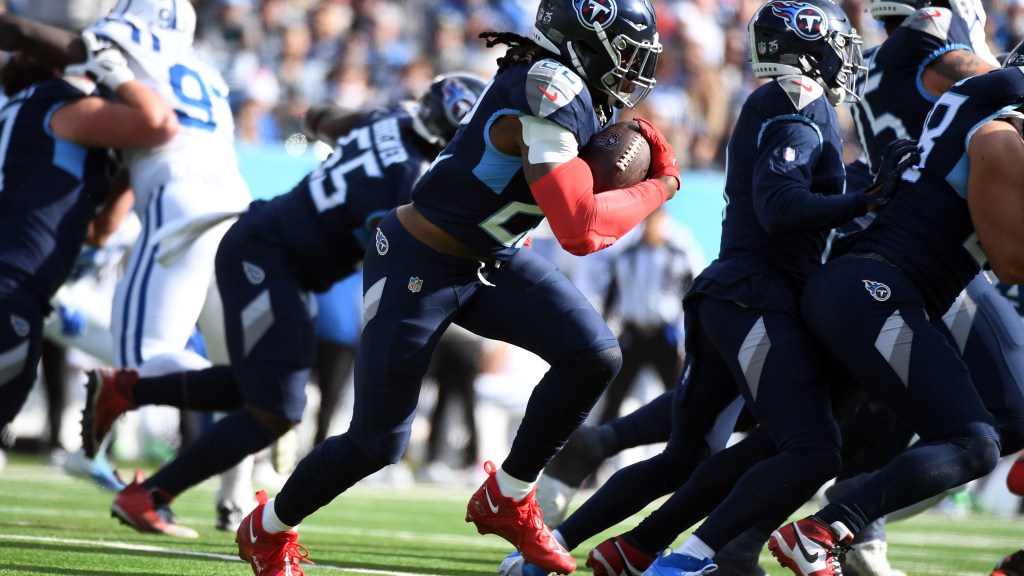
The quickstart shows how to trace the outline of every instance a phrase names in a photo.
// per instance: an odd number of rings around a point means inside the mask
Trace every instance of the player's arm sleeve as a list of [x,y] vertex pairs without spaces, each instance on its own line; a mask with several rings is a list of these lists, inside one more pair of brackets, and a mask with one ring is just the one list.
[[828,195],[811,191],[813,169],[821,154],[822,140],[820,133],[810,121],[775,121],[762,132],[753,173],[753,208],[762,227],[773,237],[804,231],[835,227],[867,212],[867,199],[862,191]]
[[564,249],[575,255],[585,255],[605,248],[613,244],[668,199],[666,185],[658,179],[646,180],[631,187],[606,191],[595,195],[593,176],[588,165],[581,158],[575,157],[550,171],[531,185],[533,196],[549,221],[552,231]]

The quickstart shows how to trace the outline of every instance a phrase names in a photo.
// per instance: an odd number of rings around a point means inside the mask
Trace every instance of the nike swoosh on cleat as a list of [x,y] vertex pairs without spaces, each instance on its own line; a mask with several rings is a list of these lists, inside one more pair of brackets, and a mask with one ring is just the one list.
[[257,538],[253,533],[253,527],[252,529],[253,520],[251,516],[249,519],[249,532],[251,543],[255,544],[257,540]]
[[802,535],[799,529],[799,527],[794,525],[794,531],[796,535],[796,543],[804,558],[809,563],[813,563],[819,560],[819,555],[816,551],[813,555],[810,554],[805,546],[803,541],[806,540],[810,543],[812,542]]
[[486,485],[484,489],[485,491],[485,496],[489,507],[492,513],[497,514],[500,508],[492,502]]

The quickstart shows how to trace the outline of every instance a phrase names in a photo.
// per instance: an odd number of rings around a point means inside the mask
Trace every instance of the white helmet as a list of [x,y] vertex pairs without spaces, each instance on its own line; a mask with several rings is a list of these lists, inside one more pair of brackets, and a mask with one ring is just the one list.
[[191,45],[194,39],[197,17],[190,0],[119,0],[107,17],[116,18],[126,16],[148,24],[152,27],[176,31],[180,33],[187,44]]

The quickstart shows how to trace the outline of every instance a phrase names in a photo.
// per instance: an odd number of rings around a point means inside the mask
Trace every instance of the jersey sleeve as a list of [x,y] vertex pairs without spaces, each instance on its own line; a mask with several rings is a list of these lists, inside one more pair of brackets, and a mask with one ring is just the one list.
[[557,123],[576,135],[579,147],[585,145],[600,128],[590,95],[583,80],[572,70],[552,59],[543,59],[533,64],[526,75],[523,86],[527,106],[531,115],[546,119]]
[[814,167],[822,152],[822,139],[819,127],[808,118],[800,116],[789,116],[771,120],[762,132],[754,165],[752,198],[754,211],[762,227],[773,236],[837,226],[866,211],[866,201],[863,193],[832,195],[816,193],[811,189]]

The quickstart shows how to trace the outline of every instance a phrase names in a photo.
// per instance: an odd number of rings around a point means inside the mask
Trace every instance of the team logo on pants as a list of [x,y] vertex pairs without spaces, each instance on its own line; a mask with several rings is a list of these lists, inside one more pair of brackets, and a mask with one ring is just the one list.
[[389,247],[389,243],[386,237],[381,230],[377,227],[376,232],[375,243],[378,254],[382,256],[388,252]]
[[422,288],[423,284],[423,280],[418,277],[410,277],[408,284],[408,288],[411,292],[416,293],[420,292]]
[[262,283],[265,279],[265,273],[262,268],[249,262],[243,261],[242,263],[243,269],[247,279],[251,284],[256,285]]
[[23,338],[29,334],[30,328],[29,322],[25,319],[15,314],[10,314],[10,319],[11,325],[16,335]]
[[874,299],[881,302],[888,300],[891,295],[891,289],[886,285],[879,282],[868,280],[863,280],[865,287]]

